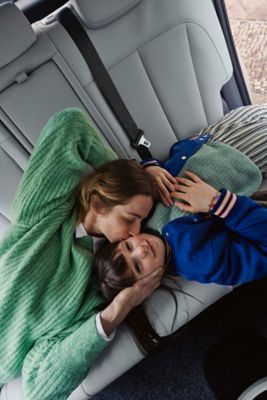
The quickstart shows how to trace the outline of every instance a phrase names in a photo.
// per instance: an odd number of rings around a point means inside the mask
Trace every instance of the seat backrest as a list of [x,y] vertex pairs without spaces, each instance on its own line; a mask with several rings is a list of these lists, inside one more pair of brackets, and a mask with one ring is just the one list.
[[[140,128],[144,130],[148,138],[152,143],[152,153],[157,157],[165,157],[170,146],[176,140],[196,133],[223,115],[223,108],[220,92],[222,87],[231,77],[232,67],[225,41],[211,0],[182,0],[129,0],[122,2],[114,0],[70,0],[69,5],[79,18],[91,39],[132,115]],[[88,76],[88,69],[85,63],[77,65],[67,46],[66,38],[55,24],[54,20],[51,16],[42,22],[46,27],[46,31],[51,39],[70,64],[77,75],[81,77],[83,86],[112,130],[129,155],[135,154],[130,148],[128,141],[95,84],[92,77]],[[53,25],[49,30],[49,24]]]
[[0,71],[0,95],[1,119],[19,141],[31,151],[40,131],[51,115],[67,107],[78,107],[88,112],[87,102],[88,96],[64,59],[46,34],[40,29],[38,25],[32,26],[20,11],[11,3],[5,3],[0,8],[0,28],[1,38],[9,36],[9,40],[0,41],[1,60]]
[[[14,4],[6,3],[0,6],[0,139],[0,238],[8,227],[10,219],[10,206],[22,174],[25,169],[33,147],[41,130],[49,118],[55,113],[67,107],[77,107],[92,115],[90,107],[93,107],[88,95],[70,68],[46,34],[37,26],[32,27],[30,23]],[[116,149],[116,145],[109,143]]]
[[[220,91],[223,84],[230,78],[232,71],[231,64],[222,33],[211,0],[203,0],[200,5],[198,0],[126,0],[122,3],[116,0],[71,0],[68,4],[78,16],[95,45],[131,114],[152,143],[152,155],[161,158],[166,156],[169,148],[178,138],[189,136],[218,119],[223,113]],[[1,168],[1,186],[8,182],[7,187],[0,199],[0,235],[5,230],[10,217],[8,209],[27,159],[43,126],[54,113],[67,107],[79,107],[90,114],[111,145],[120,156],[138,157],[136,151],[131,148],[128,139],[100,93],[84,60],[70,37],[61,25],[55,20],[57,12],[32,25],[12,3],[5,3],[0,8],[0,133],[1,165],[10,165],[9,169]]]

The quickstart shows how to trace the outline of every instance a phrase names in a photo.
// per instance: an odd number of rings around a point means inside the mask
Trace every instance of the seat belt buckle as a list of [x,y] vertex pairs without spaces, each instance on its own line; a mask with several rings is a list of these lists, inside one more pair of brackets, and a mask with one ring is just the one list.
[[138,135],[135,141],[133,142],[132,143],[133,147],[137,148],[138,146],[142,145],[148,148],[151,146],[151,142],[146,139],[144,133],[144,131],[140,130],[138,131]]

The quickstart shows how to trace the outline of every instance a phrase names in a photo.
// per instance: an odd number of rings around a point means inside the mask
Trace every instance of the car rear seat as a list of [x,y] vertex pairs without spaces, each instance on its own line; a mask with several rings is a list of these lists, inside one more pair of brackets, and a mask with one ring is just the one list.
[[[223,114],[222,100],[220,94],[221,87],[229,80],[232,74],[232,67],[222,33],[210,0],[203,1],[200,8],[198,0],[185,1],[169,0],[163,2],[159,0],[124,0],[123,7],[119,1],[113,1],[71,0],[69,5],[76,12],[95,45],[103,61],[118,89],[126,105],[139,126],[144,130],[148,138],[152,143],[151,151],[157,157],[164,157],[175,140],[189,136],[219,119]],[[92,100],[130,155],[135,153],[129,147],[129,143],[89,74],[86,64],[75,63],[75,57],[67,46],[71,46],[58,24],[51,22],[57,13],[42,21],[47,24],[46,31],[61,53],[70,64],[77,75],[83,78],[82,84]],[[148,114],[154,118],[147,118]],[[215,22],[210,24],[211,19]]]
[[[139,126],[144,129],[148,138],[152,142],[151,151],[158,158],[166,157],[171,144],[178,139],[197,133],[200,129],[217,120],[224,114],[220,92],[221,88],[231,77],[232,67],[222,33],[211,0],[183,0],[126,0],[122,3],[115,0],[73,0],[68,4],[79,16],[96,47],[128,108]],[[0,210],[0,236],[7,228],[10,220],[9,207],[21,176],[40,130],[52,114],[66,107],[78,107],[89,113],[110,144],[120,156],[138,157],[96,86],[86,64],[69,36],[57,21],[55,13],[32,26],[11,2],[0,7],[0,183],[1,187]],[[147,303],[148,314],[159,333],[163,335],[170,333],[172,328],[177,329],[219,298],[230,291],[232,287],[224,287],[216,285],[203,285],[179,279],[179,283],[184,291],[196,297],[200,301],[178,293],[179,312],[173,324],[175,310],[173,301],[169,295],[158,290]],[[99,391],[143,358],[126,327],[122,326],[118,331],[113,342],[97,359],[86,378],[69,399],[84,399]]]
[[[56,112],[68,107],[78,107],[89,113],[90,103],[88,96],[71,70],[50,40],[37,26],[34,31],[28,21],[20,11],[12,3],[6,3],[0,7],[0,27],[1,31],[0,44],[0,153],[0,180],[1,188],[0,211],[0,236],[4,233],[10,219],[9,207],[19,182],[22,172],[26,168],[28,158],[40,131],[49,118]],[[119,154],[121,150],[111,141],[112,146]]]

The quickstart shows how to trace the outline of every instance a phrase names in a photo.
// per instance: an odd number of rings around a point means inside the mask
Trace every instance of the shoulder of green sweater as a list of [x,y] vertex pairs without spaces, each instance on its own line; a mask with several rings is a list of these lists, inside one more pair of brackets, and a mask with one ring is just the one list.
[[94,129],[91,122],[90,118],[80,109],[76,108],[68,108],[58,112],[51,116],[47,123],[43,129],[39,137],[35,146],[48,135],[52,132],[63,129],[66,130],[72,129],[81,126],[85,126],[88,128]]
[[56,113],[51,117],[49,121],[53,120],[56,121],[60,121],[68,119],[80,121],[88,123],[88,119],[89,120],[85,112],[78,108],[66,108]]
[[64,124],[64,127],[68,126],[68,124],[83,124],[91,126],[91,122],[89,116],[86,115],[81,109],[75,108],[68,108],[59,112],[52,116],[48,122],[47,127],[51,124],[52,124],[54,129],[56,126]]

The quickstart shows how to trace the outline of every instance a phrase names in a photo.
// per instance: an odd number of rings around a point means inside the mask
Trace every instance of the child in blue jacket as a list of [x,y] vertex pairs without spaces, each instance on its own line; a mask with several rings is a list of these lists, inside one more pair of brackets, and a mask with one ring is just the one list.
[[[102,246],[96,254],[94,265],[98,276],[101,291],[108,304],[117,293],[137,282],[142,286],[142,281],[157,269],[162,268],[162,274],[173,271],[187,279],[205,283],[215,283],[225,285],[237,285],[267,276],[267,209],[255,201],[246,196],[236,195],[225,189],[218,191],[206,183],[193,173],[187,172],[188,178],[177,178],[176,194],[188,203],[180,203],[193,215],[178,218],[170,222],[164,227],[161,235],[157,232],[142,233],[120,242]],[[154,330],[141,306],[132,309],[125,321],[131,329],[140,348],[145,353],[157,347],[163,340]],[[175,296],[173,296],[178,311],[178,305]],[[267,197],[267,190],[264,194],[265,201]],[[172,290],[166,289],[173,294]]]
[[[175,219],[164,226],[161,237],[158,233],[143,233],[129,238],[114,245],[103,246],[99,251],[96,260],[97,269],[103,268],[99,265],[109,264],[111,278],[109,276],[110,281],[136,280],[141,279],[157,268],[162,267],[162,274],[165,269],[167,260],[173,266],[175,273],[188,279],[204,283],[215,283],[223,285],[237,285],[267,276],[267,209],[248,197],[236,195],[225,189],[218,191],[194,174],[188,171],[188,178],[177,178],[176,192],[171,194],[181,199],[175,203],[181,208],[193,214]],[[115,276],[117,270],[123,270],[118,277]]]
[[[267,175],[267,137],[266,133],[267,121],[267,105],[242,107],[231,112],[222,120],[207,128],[195,137],[177,142],[171,149],[169,159],[163,162],[155,159],[144,160],[143,164],[151,175],[155,177],[163,203],[170,208],[159,205],[147,225],[161,233],[161,237],[144,233],[121,242],[112,250],[108,249],[108,254],[111,270],[115,270],[118,262],[125,261],[125,274],[139,280],[160,265],[164,269],[166,257],[171,258],[176,274],[203,283],[215,283],[225,285],[238,285],[267,275],[267,210],[248,197],[258,189],[259,182],[253,187],[259,177],[249,162],[258,167],[262,175]],[[202,151],[204,157],[196,156],[206,143],[214,142],[212,153]],[[192,157],[197,159],[197,166],[201,165],[199,169],[195,168],[194,172],[184,171],[183,177],[176,175],[186,167],[195,167]],[[229,190],[219,189],[224,186],[238,194],[232,194]],[[216,141],[221,142],[224,147],[216,146]],[[254,173],[250,177],[246,176],[249,172]],[[201,172],[204,180],[197,175]],[[149,247],[151,240],[154,244]],[[238,186],[242,179],[242,185]],[[246,154],[247,160],[243,159]],[[241,169],[237,171],[241,164]]]
[[[95,267],[99,278],[101,291],[108,303],[121,290],[137,281],[142,285],[142,279],[156,269],[161,267],[162,273],[171,271],[186,278],[204,283],[215,283],[225,285],[237,285],[267,276],[267,209],[249,197],[257,190],[258,185],[244,173],[242,186],[237,187],[242,174],[242,169],[237,172],[233,167],[236,158],[229,159],[232,165],[213,162],[208,184],[195,173],[184,171],[184,177],[174,177],[184,166],[185,162],[203,147],[203,143],[220,140],[245,154],[260,170],[263,176],[267,174],[266,141],[267,108],[262,106],[256,108],[250,107],[242,108],[228,114],[221,125],[217,123],[194,138],[176,143],[171,150],[169,159],[163,163],[153,159],[145,161],[147,170],[155,177],[161,194],[161,198],[166,206],[172,205],[170,209],[161,205],[156,219],[152,216],[147,225],[157,230],[139,234],[119,243],[105,245],[99,249],[95,259]],[[131,326],[139,344],[144,348],[144,343],[151,347],[161,341],[149,327],[149,322],[142,311],[133,309],[131,318],[125,321]],[[209,173],[209,159],[197,157],[197,161],[202,163],[201,171],[205,180]],[[267,191],[262,193],[263,200],[267,201]],[[220,188],[225,185],[236,193]],[[215,187],[212,178],[220,185]],[[226,161],[226,153],[221,157]],[[154,334],[153,340],[148,339]],[[179,210],[178,217],[175,209]]]

